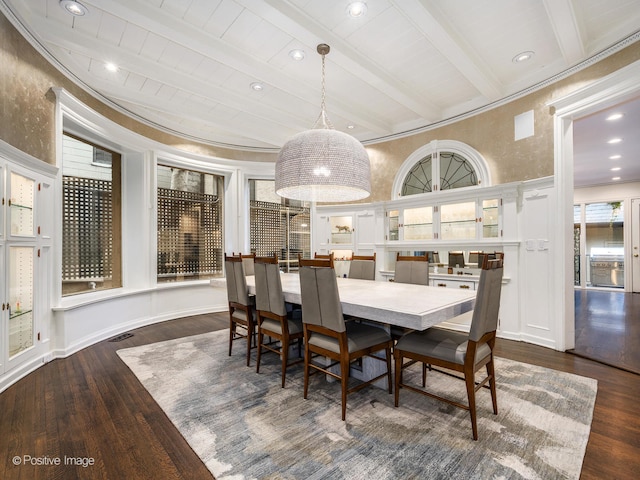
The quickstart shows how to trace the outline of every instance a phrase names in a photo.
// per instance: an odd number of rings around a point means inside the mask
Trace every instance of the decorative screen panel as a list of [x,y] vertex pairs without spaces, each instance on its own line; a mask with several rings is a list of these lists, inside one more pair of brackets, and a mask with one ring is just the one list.
[[158,238],[158,254],[157,273],[159,281],[176,280],[193,280],[221,275],[223,262],[222,227],[222,200],[216,195],[158,187]]
[[108,180],[63,176],[63,251],[62,276],[63,280],[101,281],[106,278],[112,278],[112,258],[113,254],[112,231],[113,218],[112,211],[112,182]]
[[308,259],[310,255],[310,209],[306,207],[285,206],[279,203],[251,200],[250,205],[250,250],[258,256],[270,256],[276,253],[282,268],[287,271],[297,266],[298,254]]

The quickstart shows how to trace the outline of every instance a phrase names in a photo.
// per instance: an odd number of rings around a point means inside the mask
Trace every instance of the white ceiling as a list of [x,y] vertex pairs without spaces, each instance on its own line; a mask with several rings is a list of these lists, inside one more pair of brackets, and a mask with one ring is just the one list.
[[[90,11],[85,17],[73,17],[60,7],[58,0],[0,0],[0,5],[31,34],[40,50],[55,58],[63,71],[95,92],[144,121],[202,142],[275,152],[291,136],[314,125],[321,108],[321,56],[315,51],[318,43],[328,43],[332,50],[326,58],[326,100],[328,116],[336,129],[346,131],[365,143],[421,128],[461,115],[521,92],[576,65],[637,32],[640,26],[640,0],[367,0],[367,14],[353,19],[345,11],[350,0],[80,0]],[[585,141],[596,141],[590,126],[601,132],[597,116],[580,122]],[[524,50],[536,52],[531,60],[519,64],[511,60]],[[297,63],[288,56],[291,49],[304,49],[305,59]],[[638,108],[633,103],[624,121],[635,120],[638,129]],[[113,74],[104,68],[105,62],[117,63],[119,70]],[[249,88],[253,81],[265,84],[259,93]],[[581,184],[597,181],[591,171]],[[595,155],[598,145],[592,144],[584,150]]]

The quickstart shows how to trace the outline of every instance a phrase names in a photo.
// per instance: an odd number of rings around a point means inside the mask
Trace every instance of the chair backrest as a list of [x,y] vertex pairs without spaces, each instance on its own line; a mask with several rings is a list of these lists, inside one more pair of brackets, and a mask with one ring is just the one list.
[[302,315],[302,321],[307,324],[321,326],[337,332],[344,332],[346,329],[340,301],[335,272],[333,268],[305,266],[301,266],[299,270],[301,291]]
[[481,256],[482,258],[483,252],[481,251],[470,251],[468,256],[468,260],[469,264],[477,264],[479,268],[480,267],[482,266],[482,261]]
[[[238,255],[242,260],[243,267],[244,269],[245,275],[254,275],[254,262],[256,255],[255,253],[243,254],[239,253]],[[232,255],[235,256],[235,254]]]
[[299,266],[307,266],[320,267],[333,268],[333,262],[332,258],[316,258],[310,259],[302,258],[302,254],[298,254],[298,262]]
[[396,258],[396,262],[401,261],[427,262],[428,262],[428,256],[427,254],[423,255],[401,255],[398,251]]
[[496,253],[496,259],[491,260],[485,254],[480,276],[474,309],[470,328],[469,339],[473,341],[479,341],[485,333],[497,331],[503,272],[504,253]]
[[404,256],[397,254],[394,277],[394,282],[424,285],[428,285],[429,281],[429,266],[427,255],[417,256]]
[[375,263],[376,255],[374,251],[374,254],[370,256],[361,256],[353,255],[350,264],[348,277],[351,278],[370,280],[375,280]]
[[448,261],[448,266],[451,267],[459,267],[461,268],[465,266],[464,253],[461,251],[451,251],[449,252]]
[[435,251],[427,251],[427,258],[429,263],[440,263],[439,252]]
[[228,297],[228,301],[248,306],[250,303],[246,280],[242,263],[242,260],[240,256],[227,256],[225,253],[225,261],[226,281]]
[[275,253],[273,257],[255,257],[255,261],[254,265],[255,271],[256,309],[273,313],[285,317],[287,313],[282,289],[280,273],[277,256]]
[[316,251],[314,254],[314,259],[318,259],[329,260],[331,269],[332,268],[334,268],[334,253],[332,252],[329,254],[318,254]]

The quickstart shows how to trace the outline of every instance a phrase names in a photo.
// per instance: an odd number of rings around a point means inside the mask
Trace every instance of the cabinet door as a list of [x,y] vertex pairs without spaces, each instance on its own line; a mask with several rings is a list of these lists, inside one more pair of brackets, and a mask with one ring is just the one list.
[[[5,165],[1,157],[0,160],[0,240],[5,240],[5,212],[7,200],[5,193],[5,174],[6,170]],[[4,272],[4,269],[0,270]]]
[[8,356],[9,364],[24,352],[34,347],[34,266],[35,246],[8,246],[8,299],[4,301],[8,304]]
[[333,245],[353,245],[353,215],[343,215],[339,216],[331,216],[329,219],[331,236],[329,241]]
[[34,207],[35,195],[35,180],[19,173],[15,171],[8,171],[7,214],[9,218],[9,236],[13,238],[35,237]]

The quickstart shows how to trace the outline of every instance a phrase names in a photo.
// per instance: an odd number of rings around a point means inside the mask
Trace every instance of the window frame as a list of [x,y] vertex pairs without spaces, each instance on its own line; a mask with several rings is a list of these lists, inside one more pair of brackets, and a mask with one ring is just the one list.
[[[491,175],[486,162],[480,153],[472,147],[462,142],[451,140],[434,140],[420,147],[409,155],[398,170],[396,174],[392,188],[392,199],[407,198],[407,197],[435,195],[444,190],[440,190],[440,158],[439,153],[444,151],[456,154],[464,158],[474,168],[478,181],[477,185],[452,189],[456,191],[461,191],[480,188],[487,187],[492,185]],[[410,171],[420,162],[430,154],[432,158],[432,191],[410,195],[402,195],[403,186],[406,178]],[[437,183],[433,182],[433,179],[437,179]]]

